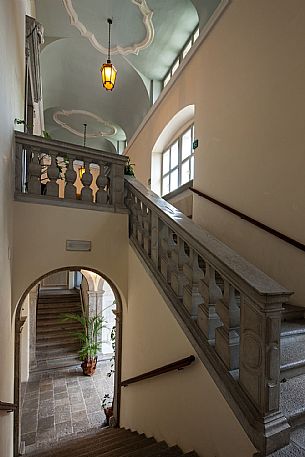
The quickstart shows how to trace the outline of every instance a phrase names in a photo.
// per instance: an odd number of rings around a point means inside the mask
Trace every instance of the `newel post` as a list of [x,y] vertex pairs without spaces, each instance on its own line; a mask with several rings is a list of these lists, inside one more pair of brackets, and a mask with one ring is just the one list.
[[124,164],[120,164],[112,163],[111,167],[110,186],[111,199],[111,203],[114,207],[123,208],[124,206]]
[[282,303],[287,302],[289,295],[264,295],[255,300],[241,293],[240,314],[241,321],[240,330],[240,362],[239,381],[241,386],[251,400],[258,412],[259,421],[258,428],[261,432],[262,448],[268,453],[280,447],[279,442],[283,446],[289,442],[289,426],[287,420],[279,410],[280,390],[280,336]]

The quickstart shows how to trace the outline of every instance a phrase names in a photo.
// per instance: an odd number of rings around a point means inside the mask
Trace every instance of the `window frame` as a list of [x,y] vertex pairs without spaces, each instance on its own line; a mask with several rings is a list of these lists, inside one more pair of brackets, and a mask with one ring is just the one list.
[[[178,69],[183,60],[184,60],[194,44],[199,37],[200,34],[199,23],[198,23],[186,41],[171,65],[165,76],[162,81],[162,89],[164,89],[170,81],[171,79]],[[186,47],[187,47],[190,42],[192,44],[184,56],[184,51]]]
[[[185,184],[193,179],[192,172],[192,168],[194,173],[194,164],[192,167],[192,159],[194,162],[194,151],[193,147],[194,137],[194,123],[192,123],[169,143],[169,145],[165,148],[161,154],[161,195],[162,197],[173,191],[178,189]],[[184,135],[190,131],[191,133],[191,147],[190,154],[182,160],[182,140]],[[178,146],[178,164],[171,168],[172,156],[172,149],[176,143]],[[189,180],[182,183],[182,165],[188,162],[189,164]],[[171,189],[171,175],[174,171],[178,170],[178,185],[175,189]],[[169,166],[168,171],[164,174],[164,155],[169,151]],[[164,194],[164,179],[169,177],[169,181],[168,192]]]

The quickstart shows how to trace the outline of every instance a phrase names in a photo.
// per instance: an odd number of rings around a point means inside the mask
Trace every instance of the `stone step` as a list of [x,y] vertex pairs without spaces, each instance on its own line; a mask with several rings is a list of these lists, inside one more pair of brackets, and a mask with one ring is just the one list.
[[73,304],[67,306],[67,304],[63,304],[61,305],[51,306],[51,305],[47,307],[38,307],[37,311],[39,315],[52,314],[74,313],[81,314],[81,305]]
[[286,417],[288,421],[292,428],[305,424],[305,374],[289,379],[285,382],[281,382],[280,389],[280,408],[283,413]]
[[[63,321],[64,317],[63,314],[65,314],[65,312],[58,313],[50,312],[44,313],[40,313],[38,310],[37,317],[37,322],[51,320],[59,321],[57,320]],[[65,320],[64,322],[70,323],[71,322],[75,322],[72,320]],[[81,314],[80,312],[79,314]]]
[[305,315],[305,308],[292,305],[288,304],[283,305],[284,310],[282,312],[282,321],[288,321],[293,320],[304,319]]
[[[105,434],[97,433],[88,437],[84,437],[80,439],[69,440],[68,442],[41,454],[32,454],[34,455],[38,455],[42,457],[52,456],[61,457],[70,457],[71,453],[75,457],[106,455],[117,452],[120,448],[121,452],[124,448],[124,452],[133,451],[138,448],[156,443],[152,438],[148,439],[143,435],[139,435],[134,432],[129,432],[125,430],[121,430],[117,433]],[[116,454],[120,456],[125,454]]]
[[[305,332],[299,333],[297,332],[302,330],[295,327],[295,333],[288,333],[283,337],[281,339],[281,380],[291,378],[305,374]],[[293,328],[289,331],[293,332]]]
[[282,322],[281,329],[281,336],[282,338],[288,336],[296,335],[301,334],[305,334],[305,319],[295,319],[291,320]]
[[36,346],[36,350],[43,348],[47,345],[47,347],[51,348],[62,347],[66,345],[72,344],[76,344],[76,342],[79,346],[79,341],[75,336],[71,335],[66,335],[62,333],[60,335],[58,332],[52,337],[46,337],[45,334],[43,338],[42,335],[38,340],[37,338]]
[[66,328],[79,327],[82,325],[76,321],[64,321],[60,318],[48,318],[50,317],[42,319],[37,319],[37,327],[48,327],[53,325],[54,327],[59,326]]
[[59,360],[63,359],[64,360],[68,358],[73,358],[77,359],[78,357],[79,346],[74,348],[67,350],[63,348],[61,351],[57,351],[53,350],[46,352],[48,351],[38,351],[36,354],[36,361],[42,361]]
[[[144,434],[140,435],[135,432],[123,429],[118,429],[106,428],[106,429],[90,431],[84,435],[67,437],[53,445],[49,446],[47,450],[40,449],[28,454],[29,457],[119,457],[178,457],[184,455],[178,446],[169,447],[164,441],[159,443],[153,438],[146,438]],[[198,457],[194,451],[184,454],[188,457]]]

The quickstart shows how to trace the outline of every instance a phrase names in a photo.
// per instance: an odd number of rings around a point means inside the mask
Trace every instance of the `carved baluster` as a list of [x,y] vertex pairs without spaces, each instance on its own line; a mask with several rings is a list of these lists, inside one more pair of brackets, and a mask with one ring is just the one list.
[[131,239],[132,237],[135,241],[136,240],[137,234],[137,213],[136,198],[134,194],[132,193],[130,193],[131,203],[130,202],[131,220],[130,224],[131,234]]
[[195,250],[191,248],[190,251],[189,261],[183,266],[183,271],[185,276],[187,280],[187,284],[183,287],[183,304],[188,310],[190,314],[193,319],[197,319],[198,311],[198,306],[203,303],[203,298],[199,291],[199,281],[203,278],[204,274],[202,270],[199,265],[199,256]]
[[90,164],[89,160],[84,162],[85,167],[85,171],[82,176],[81,181],[84,187],[82,188],[81,193],[81,198],[83,201],[92,202],[93,200],[93,195],[92,188],[91,190],[90,186],[92,183],[93,178],[91,173],[90,170]]
[[235,298],[235,288],[226,281],[224,281],[224,290],[222,298],[216,303],[216,310],[223,325],[216,329],[215,338],[215,347],[216,351],[222,359],[229,370],[233,370],[239,368],[239,337],[240,315],[240,311]]
[[96,202],[97,204],[106,205],[107,203],[108,198],[108,194],[106,190],[105,190],[107,183],[107,178],[105,175],[105,165],[103,162],[99,162],[100,169],[100,173],[96,181],[96,184],[98,188],[98,190],[96,194]]
[[171,286],[174,291],[179,298],[182,298],[183,294],[183,288],[187,281],[183,271],[184,265],[189,261],[189,257],[185,254],[185,242],[179,237],[177,237],[177,241],[175,244],[174,248],[171,253],[171,259],[170,257],[171,266],[172,272],[171,270],[170,280]]
[[215,339],[215,329],[221,325],[219,317],[215,311],[216,303],[220,300],[222,296],[222,292],[219,286],[217,285],[215,275],[215,271],[213,267],[206,262],[205,269],[205,273],[203,279],[199,279],[199,291],[203,299],[203,303],[199,305],[198,312],[198,317],[197,322],[199,326],[210,343],[213,343]]
[[51,159],[51,163],[48,167],[47,172],[47,176],[49,180],[46,185],[46,192],[47,196],[58,197],[59,193],[59,186],[57,182],[57,180],[59,177],[59,170],[57,164],[57,154],[52,152],[50,153]]
[[64,197],[68,199],[76,199],[76,187],[74,184],[76,180],[77,176],[77,174],[75,170],[74,169],[74,157],[69,157],[69,163],[65,173],[65,181],[66,181],[64,193]]
[[144,204],[142,209],[143,219],[143,246],[146,253],[150,256],[151,254],[151,210],[147,207]]
[[159,268],[159,219],[157,214],[153,212],[151,212],[151,257],[154,264],[156,268]]
[[138,197],[136,203],[137,224],[137,237],[138,243],[142,248],[143,246],[143,235],[144,231],[143,224],[143,207],[142,203]]
[[32,154],[31,160],[29,164],[29,172],[28,193],[30,194],[41,195],[41,166],[39,160],[39,153],[40,153],[39,149],[33,148],[32,149]]
[[176,244],[173,238],[173,233],[168,226],[164,223],[162,223],[159,242],[160,244],[160,270],[167,283],[171,283],[171,272],[173,271],[174,267],[171,261],[171,255],[175,248]]
[[124,165],[120,164],[112,163],[111,167],[110,178],[111,183],[110,192],[111,197],[110,200],[112,206],[119,208],[124,208]]

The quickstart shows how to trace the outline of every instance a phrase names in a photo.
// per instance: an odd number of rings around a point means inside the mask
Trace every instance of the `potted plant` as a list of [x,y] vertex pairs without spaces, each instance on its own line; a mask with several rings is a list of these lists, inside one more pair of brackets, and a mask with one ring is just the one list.
[[125,166],[124,171],[124,175],[134,176],[134,171],[133,166],[134,168],[135,164],[131,164],[130,162],[130,158],[128,158],[128,160]]
[[81,348],[79,352],[80,360],[82,361],[81,365],[84,375],[88,376],[92,376],[96,370],[97,360],[97,355],[101,348],[101,342],[99,339],[100,330],[105,327],[105,321],[102,315],[98,315],[91,317],[84,315],[75,314],[71,313],[63,314],[63,321],[72,320],[79,322],[82,326],[82,330],[72,333],[81,341]]
[[104,424],[102,425],[107,426],[109,426],[111,421],[111,419],[113,416],[113,402],[110,398],[110,396],[109,394],[105,394],[102,401],[102,407],[106,418]]
[[[104,426],[115,426],[115,420],[113,414],[113,399],[111,399],[110,394],[105,394],[102,400],[102,408],[103,408],[106,419],[105,418]],[[107,373],[107,377],[111,377],[114,372],[115,366],[115,359],[116,337],[116,326],[113,326],[110,337],[113,351],[113,355],[111,359],[110,371]]]

